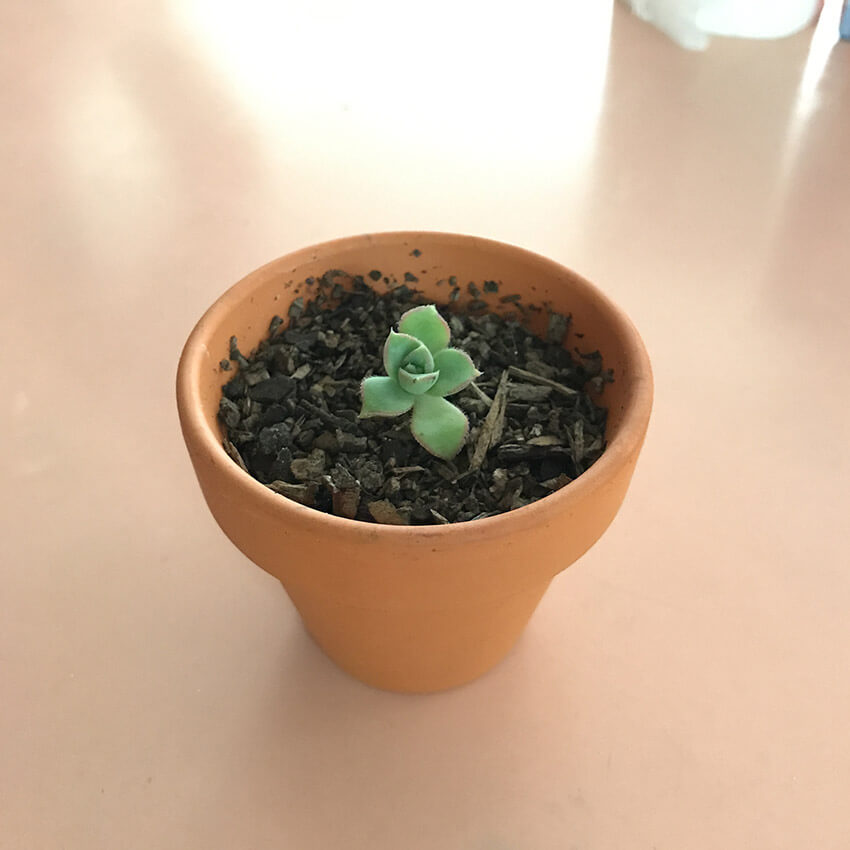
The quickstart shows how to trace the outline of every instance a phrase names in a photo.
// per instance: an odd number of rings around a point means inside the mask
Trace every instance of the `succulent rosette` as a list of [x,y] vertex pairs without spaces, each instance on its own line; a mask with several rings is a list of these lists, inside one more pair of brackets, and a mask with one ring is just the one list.
[[406,312],[399,321],[398,332],[391,330],[383,349],[383,362],[387,376],[371,376],[363,379],[361,417],[394,417],[411,411],[411,434],[431,454],[447,460],[453,458],[466,442],[469,426],[465,413],[445,398],[464,388],[480,375],[468,354],[458,349],[449,347],[450,328],[433,304],[414,308]]

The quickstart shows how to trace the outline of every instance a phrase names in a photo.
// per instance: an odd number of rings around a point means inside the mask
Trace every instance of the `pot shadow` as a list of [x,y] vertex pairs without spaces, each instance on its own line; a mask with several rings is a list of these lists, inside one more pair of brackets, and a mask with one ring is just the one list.
[[[505,660],[473,683],[437,694],[414,696],[379,691],[363,684],[338,669],[310,638],[294,614],[279,648],[280,672],[256,704],[256,716],[243,718],[234,771],[240,777],[236,794],[246,800],[237,810],[263,813],[250,824],[218,822],[216,836],[229,826],[243,846],[258,846],[283,835],[297,848],[415,847],[514,848],[527,846],[527,834],[516,834],[517,824],[530,824],[538,811],[551,815],[562,808],[560,783],[543,783],[539,776],[555,773],[568,786],[570,768],[563,761],[564,741],[554,748],[547,745],[546,732],[568,715],[562,677],[551,674],[558,661],[532,623]],[[216,805],[233,807],[233,787]],[[529,788],[539,797],[530,799]]]

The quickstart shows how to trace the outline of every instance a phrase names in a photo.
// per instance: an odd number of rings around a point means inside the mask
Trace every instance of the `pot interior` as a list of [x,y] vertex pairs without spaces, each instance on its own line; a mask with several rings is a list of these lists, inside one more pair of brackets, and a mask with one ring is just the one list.
[[[220,361],[228,358],[230,337],[236,335],[241,350],[247,355],[267,335],[269,323],[276,314],[286,318],[290,303],[301,294],[308,300],[310,291],[303,281],[336,269],[362,278],[379,291],[385,291],[384,277],[402,284],[409,275],[407,285],[420,290],[434,303],[447,305],[452,287],[448,279],[454,275],[461,290],[454,305],[460,309],[473,298],[467,284],[474,282],[493,312],[508,313],[516,308],[503,297],[520,294],[523,305],[535,305],[573,316],[565,346],[586,353],[600,350],[604,368],[613,370],[614,382],[606,384],[599,403],[610,408],[606,436],[609,444],[615,439],[636,391],[639,370],[649,368],[645,353],[628,319],[596,288],[568,269],[545,258],[513,246],[472,237],[435,233],[391,233],[353,237],[305,249],[276,260],[244,278],[217,301],[199,323],[207,343],[198,369],[196,388],[207,425],[218,436],[217,414],[222,385],[234,373],[221,370]],[[540,335],[546,326],[546,310],[532,315],[527,325]],[[492,280],[499,282],[498,293],[484,293],[483,283]],[[382,278],[374,283],[368,273],[380,270]]]

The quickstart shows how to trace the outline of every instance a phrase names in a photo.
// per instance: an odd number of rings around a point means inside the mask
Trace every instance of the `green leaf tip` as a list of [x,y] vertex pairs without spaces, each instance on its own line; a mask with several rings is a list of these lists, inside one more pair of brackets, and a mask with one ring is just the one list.
[[440,373],[436,371],[421,373],[410,372],[404,368],[398,370],[398,380],[399,386],[407,392],[415,396],[421,395],[430,390],[438,379]]
[[447,347],[450,339],[450,327],[437,310],[434,304],[415,307],[403,314],[399,322],[399,332],[413,336],[419,340],[434,354]]

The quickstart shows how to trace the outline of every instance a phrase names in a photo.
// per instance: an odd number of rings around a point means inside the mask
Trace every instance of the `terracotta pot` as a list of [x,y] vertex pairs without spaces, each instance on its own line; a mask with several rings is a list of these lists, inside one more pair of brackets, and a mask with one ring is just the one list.
[[[364,235],[325,243],[291,253],[249,274],[217,300],[200,320],[185,345],[177,374],[177,400],[183,434],[207,504],[224,533],[249,558],[282,582],[314,640],[340,667],[369,685],[401,692],[431,692],[466,683],[493,667],[514,645],[553,577],[586,552],[611,523],[625,496],[648,425],[653,394],[650,363],[642,341],[628,318],[600,291],[572,271],[548,259],[513,246],[479,238],[441,233],[402,232]],[[521,293],[524,303],[551,303],[556,310],[573,314],[573,330],[583,333],[582,350],[599,349],[616,380],[604,390],[603,403],[609,407],[608,448],[592,467],[568,486],[530,505],[495,517],[441,526],[399,527],[370,524],[327,515],[277,495],[240,469],[224,452],[216,416],[225,374],[219,367],[234,333],[246,352],[265,337],[271,316],[285,313],[303,279],[336,269],[366,276],[373,268],[402,280],[408,270],[418,277],[417,287],[438,304],[446,300],[449,288],[436,282],[455,274],[460,282],[501,280],[499,296],[493,296],[493,310],[507,309],[498,299],[506,293]]]

